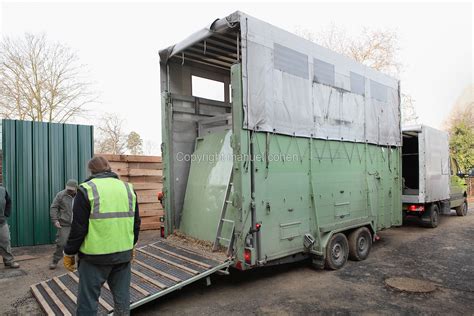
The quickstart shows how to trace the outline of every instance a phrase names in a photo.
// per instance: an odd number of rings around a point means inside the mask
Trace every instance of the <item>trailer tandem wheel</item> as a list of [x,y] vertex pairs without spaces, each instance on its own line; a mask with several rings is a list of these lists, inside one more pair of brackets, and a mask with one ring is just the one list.
[[349,233],[348,243],[349,241],[349,259],[356,261],[360,261],[365,260],[368,256],[370,252],[372,244],[372,237],[370,232],[367,227],[361,227]]
[[325,267],[334,271],[343,267],[347,261],[349,253],[349,248],[348,241],[346,237],[343,233],[337,233],[332,236],[328,243],[326,249]]

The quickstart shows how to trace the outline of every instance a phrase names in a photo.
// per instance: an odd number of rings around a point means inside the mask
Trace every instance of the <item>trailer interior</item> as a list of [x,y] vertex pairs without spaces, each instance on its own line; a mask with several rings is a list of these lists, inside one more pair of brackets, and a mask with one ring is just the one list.
[[418,195],[419,193],[419,132],[403,132],[402,160],[403,194],[406,195]]
[[[191,162],[185,159],[177,159],[194,153],[196,143],[196,139],[205,135],[231,129],[232,125],[231,96],[231,81],[230,70],[232,65],[241,62],[241,50],[240,29],[237,23],[231,28],[225,28],[225,31],[215,32],[170,57],[166,65],[162,65],[162,78],[168,80],[161,87],[166,87],[171,96],[172,107],[170,156],[170,174],[173,175],[172,188],[173,195],[171,208],[173,209],[173,227],[179,227],[183,208]],[[204,85],[206,89],[201,89]]]

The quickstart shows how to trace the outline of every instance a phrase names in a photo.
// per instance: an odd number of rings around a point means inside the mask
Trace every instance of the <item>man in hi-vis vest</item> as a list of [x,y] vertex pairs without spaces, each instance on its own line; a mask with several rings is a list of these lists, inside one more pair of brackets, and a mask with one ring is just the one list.
[[101,286],[107,281],[113,295],[114,303],[114,315],[128,315],[130,308],[130,295],[131,265],[134,255],[134,247],[138,239],[140,224],[138,205],[135,193],[131,184],[121,181],[115,173],[111,172],[111,168],[107,160],[102,157],[94,157],[87,165],[92,176],[80,185],[73,204],[73,220],[69,237],[64,250],[64,266],[71,272],[75,270],[75,254],[79,257],[78,267],[79,277],[79,283],[77,303],[77,315],[97,315],[98,302]]

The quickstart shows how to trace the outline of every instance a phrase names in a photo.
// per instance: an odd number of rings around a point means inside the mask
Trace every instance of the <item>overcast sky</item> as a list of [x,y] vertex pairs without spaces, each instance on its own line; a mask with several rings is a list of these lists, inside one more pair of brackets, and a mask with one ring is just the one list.
[[126,131],[135,130],[146,140],[152,140],[159,144],[161,140],[159,69],[158,50],[171,45],[220,18],[239,10],[291,32],[298,28],[303,28],[318,31],[331,23],[347,29],[354,34],[359,33],[362,27],[394,29],[399,34],[401,50],[399,58],[404,67],[401,79],[402,91],[412,95],[421,122],[436,127],[441,127],[451,108],[466,87],[473,84],[472,3],[420,4],[403,3],[397,4],[353,3],[349,4],[335,3],[241,4],[127,3],[80,3],[76,4],[44,3],[2,3],[1,28],[2,35],[19,36],[26,32],[43,32],[52,40],[61,41],[76,50],[82,63],[87,64],[91,80],[97,83],[97,88],[100,92],[100,103],[92,109],[98,116],[105,112],[117,112],[127,120]]

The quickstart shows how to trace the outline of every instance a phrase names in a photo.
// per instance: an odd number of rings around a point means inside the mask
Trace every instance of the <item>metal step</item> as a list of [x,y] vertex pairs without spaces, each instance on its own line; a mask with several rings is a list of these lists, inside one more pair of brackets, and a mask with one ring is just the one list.
[[[132,310],[137,307],[206,277],[231,265],[233,261],[222,259],[216,259],[209,250],[209,255],[204,251],[197,252],[185,247],[178,246],[164,239],[138,248],[136,257],[132,265],[132,278],[130,288]],[[77,272],[64,274],[31,286],[31,290],[41,307],[47,315],[75,315],[79,277]],[[99,301],[99,314],[113,314],[113,296],[107,283],[104,283]]]

